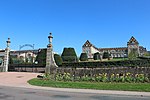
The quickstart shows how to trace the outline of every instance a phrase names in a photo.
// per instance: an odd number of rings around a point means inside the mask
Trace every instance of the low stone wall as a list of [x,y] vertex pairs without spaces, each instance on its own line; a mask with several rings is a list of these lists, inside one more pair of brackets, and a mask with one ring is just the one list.
[[44,73],[45,69],[45,66],[44,65],[40,65],[26,64],[20,64],[22,65],[16,64],[11,64],[13,65],[9,65],[9,71],[11,71],[15,72],[13,71],[18,72],[35,72]]
[[64,67],[60,67],[62,68],[57,68],[56,74],[57,73],[62,74],[66,73],[70,73],[72,77],[73,76],[77,77],[75,76],[81,77],[86,75],[91,76],[95,76],[99,74],[103,74],[107,73],[107,74],[109,77],[113,74],[120,74],[118,75],[123,74],[130,73],[134,76],[137,74],[144,74],[144,76],[147,76],[150,80],[150,67],[109,67],[93,68],[86,68],[88,67],[82,68],[78,68],[66,67],[68,68]]

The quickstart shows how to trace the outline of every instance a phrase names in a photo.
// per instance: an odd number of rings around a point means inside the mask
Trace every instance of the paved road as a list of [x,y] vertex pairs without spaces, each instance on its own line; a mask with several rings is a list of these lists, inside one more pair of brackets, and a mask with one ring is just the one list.
[[55,91],[51,90],[35,89],[24,88],[10,87],[0,86],[0,100],[150,100],[150,97],[146,96],[136,96],[120,95],[111,95],[105,94],[89,93],[81,93],[67,92]]

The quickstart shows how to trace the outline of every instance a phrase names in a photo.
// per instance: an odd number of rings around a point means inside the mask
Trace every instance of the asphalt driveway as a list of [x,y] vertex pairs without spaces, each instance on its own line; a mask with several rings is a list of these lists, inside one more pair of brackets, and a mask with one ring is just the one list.
[[35,77],[41,73],[35,73],[21,72],[0,72],[0,85],[5,86],[10,86],[17,87],[15,86],[21,87],[19,86],[24,86],[25,87],[30,85],[26,82],[29,80],[33,78],[37,78]]

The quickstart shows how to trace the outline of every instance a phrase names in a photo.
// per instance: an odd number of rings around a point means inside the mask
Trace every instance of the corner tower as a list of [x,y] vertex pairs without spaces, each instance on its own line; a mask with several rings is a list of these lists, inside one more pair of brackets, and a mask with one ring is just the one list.
[[83,53],[87,53],[87,55],[89,59],[93,59],[93,57],[94,53],[95,53],[99,52],[98,48],[96,48],[88,39],[82,47],[82,51]]
[[127,43],[128,51],[128,55],[132,52],[139,54],[136,56],[140,55],[139,46],[139,42],[132,36],[128,42]]

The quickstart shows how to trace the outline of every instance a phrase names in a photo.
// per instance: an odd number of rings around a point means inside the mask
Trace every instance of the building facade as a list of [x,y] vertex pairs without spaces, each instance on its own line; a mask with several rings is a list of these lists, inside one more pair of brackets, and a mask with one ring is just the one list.
[[82,47],[82,51],[83,53],[87,53],[89,59],[92,59],[94,54],[95,53],[99,52],[102,56],[104,52],[108,52],[111,56],[113,58],[127,58],[128,56],[132,51],[137,52],[137,55],[140,56],[144,55],[145,52],[147,52],[146,48],[142,47],[144,46],[139,46],[139,42],[132,36],[128,42],[127,43],[127,47],[123,47],[109,48],[98,48],[93,45],[88,39]]
[[[35,62],[35,59],[40,49],[38,50],[19,50],[18,51],[16,50],[11,51],[13,50],[10,51],[10,56],[13,58],[15,58],[23,60],[25,62]],[[0,63],[3,61],[5,53],[5,50],[0,50]]]
[[10,51],[10,56],[14,58],[18,58],[23,60],[25,62],[35,62],[35,59],[38,53],[38,50],[19,50],[17,51]]

